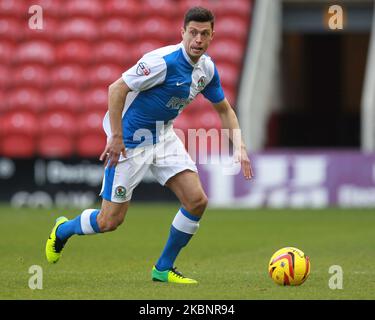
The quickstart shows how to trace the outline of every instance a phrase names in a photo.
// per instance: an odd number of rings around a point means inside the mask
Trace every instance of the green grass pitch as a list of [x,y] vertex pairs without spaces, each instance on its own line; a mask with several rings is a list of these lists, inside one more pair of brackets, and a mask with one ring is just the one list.
[[[150,277],[151,268],[161,252],[167,238],[171,222],[178,208],[178,204],[145,204],[133,203],[123,224],[115,232],[91,236],[74,236],[67,244],[61,260],[55,265],[50,265],[45,261],[44,246],[55,219],[61,214],[73,219],[81,211],[76,209],[62,210],[13,209],[6,205],[0,206],[0,299],[137,299],[141,300],[164,299],[252,300],[257,299],[375,299],[375,212],[368,210],[331,209],[321,210],[273,210],[269,209],[249,210],[228,210],[208,209],[200,224],[200,229],[177,259],[176,265],[186,276],[190,276],[200,281],[198,286],[185,286],[151,282]],[[295,246],[304,251],[311,258],[311,273],[309,278],[301,287],[281,287],[272,282],[267,273],[267,264],[273,252],[284,246]],[[29,267],[33,265],[40,265],[43,271],[43,289],[31,290],[28,285],[30,276]],[[340,265],[343,270],[343,289],[331,290],[328,285],[331,275],[328,270],[331,265]]]

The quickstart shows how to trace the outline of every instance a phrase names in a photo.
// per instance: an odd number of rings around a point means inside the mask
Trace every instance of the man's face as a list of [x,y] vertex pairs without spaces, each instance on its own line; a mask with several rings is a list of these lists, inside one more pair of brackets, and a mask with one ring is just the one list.
[[199,59],[206,51],[210,43],[213,38],[214,32],[212,29],[210,22],[202,22],[190,21],[186,27],[186,31],[183,27],[181,31],[183,40],[183,44],[187,53],[192,61],[196,63]]

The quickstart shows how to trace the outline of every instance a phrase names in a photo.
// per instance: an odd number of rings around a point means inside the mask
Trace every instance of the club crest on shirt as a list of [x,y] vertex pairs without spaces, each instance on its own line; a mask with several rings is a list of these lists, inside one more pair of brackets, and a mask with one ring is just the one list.
[[126,195],[126,188],[122,186],[118,186],[115,190],[115,195],[117,198],[121,198],[120,199],[125,197]]
[[151,71],[148,65],[144,62],[140,62],[137,67],[136,72],[137,75],[141,76],[145,75],[143,76],[148,76],[151,72]]
[[205,77],[203,76],[201,76],[198,81],[197,86],[198,84],[198,90],[203,90],[203,88],[204,88],[206,84],[205,83]]

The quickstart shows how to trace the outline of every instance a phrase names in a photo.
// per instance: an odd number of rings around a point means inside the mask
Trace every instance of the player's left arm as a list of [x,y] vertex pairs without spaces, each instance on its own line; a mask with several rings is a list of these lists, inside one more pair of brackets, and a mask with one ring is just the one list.
[[225,97],[223,100],[217,103],[213,103],[214,108],[218,113],[221,120],[223,129],[229,129],[229,137],[233,143],[234,149],[234,153],[236,160],[240,162],[242,168],[243,174],[246,179],[250,179],[254,176],[250,161],[248,155],[246,146],[241,137],[239,124],[238,119],[233,109]]

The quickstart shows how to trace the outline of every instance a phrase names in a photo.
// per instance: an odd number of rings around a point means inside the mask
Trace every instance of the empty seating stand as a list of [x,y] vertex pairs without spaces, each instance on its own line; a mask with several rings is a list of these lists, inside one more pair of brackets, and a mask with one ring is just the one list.
[[[0,156],[17,157],[99,157],[105,145],[106,137],[102,127],[102,119],[108,107],[108,86],[120,77],[123,72],[133,65],[147,52],[159,47],[180,42],[184,13],[189,7],[200,5],[212,9],[216,16],[215,37],[208,51],[218,68],[224,90],[227,98],[235,109],[237,92],[248,35],[253,0],[78,0],[39,0],[34,3],[43,7],[43,30],[30,29],[28,25],[29,8],[34,2],[27,0],[0,0]],[[207,100],[201,96],[184,110],[175,122],[175,128],[181,128],[179,134],[186,134],[188,129],[219,129],[221,125],[219,118]]]

